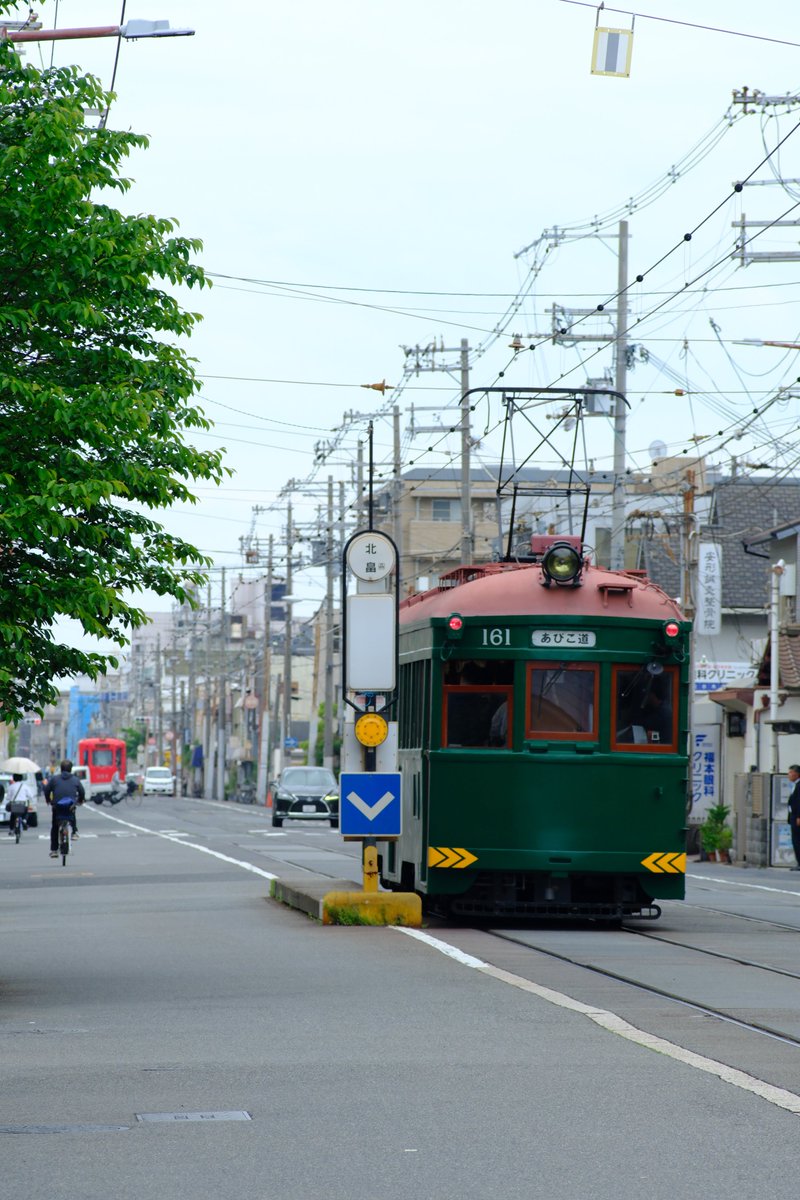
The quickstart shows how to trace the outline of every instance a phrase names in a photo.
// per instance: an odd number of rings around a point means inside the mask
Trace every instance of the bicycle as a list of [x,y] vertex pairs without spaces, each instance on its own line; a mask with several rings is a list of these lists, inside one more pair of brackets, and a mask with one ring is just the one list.
[[20,801],[12,801],[9,809],[10,817],[10,821],[14,823],[15,843],[19,844],[23,827],[27,814],[27,805]]
[[65,866],[71,843],[71,816],[75,809],[74,803],[64,815],[59,815],[58,830],[58,853],[61,858],[63,867]]
[[135,780],[129,780],[124,783],[120,782],[112,791],[109,798],[112,805],[118,804],[124,800],[130,807],[139,807],[142,802],[142,794]]
[[137,808],[141,806],[143,798],[142,791],[134,781],[129,781],[127,785],[127,793],[125,797],[126,802],[129,806]]

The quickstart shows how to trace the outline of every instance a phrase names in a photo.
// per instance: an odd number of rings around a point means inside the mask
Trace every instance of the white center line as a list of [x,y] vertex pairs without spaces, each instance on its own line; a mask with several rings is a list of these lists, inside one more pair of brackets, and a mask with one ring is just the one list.
[[269,880],[278,880],[278,876],[242,860],[237,859],[206,847],[186,840],[181,836],[154,830],[129,822],[98,809],[98,815],[136,831],[141,832],[193,849],[222,861],[235,865],[247,871]]

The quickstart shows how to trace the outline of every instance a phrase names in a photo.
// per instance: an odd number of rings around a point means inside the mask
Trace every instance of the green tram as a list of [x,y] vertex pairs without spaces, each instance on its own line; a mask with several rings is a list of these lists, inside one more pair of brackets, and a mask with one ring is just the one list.
[[657,898],[684,898],[688,773],[689,625],[672,599],[639,572],[614,572],[592,566],[584,558],[579,538],[533,538],[531,560],[458,568],[441,579],[437,587],[400,604],[398,714],[399,755],[403,786],[403,834],[383,847],[381,870],[384,886],[421,892],[427,909],[471,917],[658,918]]

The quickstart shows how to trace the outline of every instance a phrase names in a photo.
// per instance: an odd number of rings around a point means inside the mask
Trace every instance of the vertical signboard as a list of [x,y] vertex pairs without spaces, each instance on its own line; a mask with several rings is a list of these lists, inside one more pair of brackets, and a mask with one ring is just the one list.
[[691,770],[691,782],[692,804],[690,818],[692,824],[703,823],[709,808],[719,803],[720,741],[720,725],[697,725],[694,730]]
[[721,547],[713,543],[700,543],[698,557],[697,595],[695,633],[709,635],[716,635],[720,634],[722,597],[721,588]]

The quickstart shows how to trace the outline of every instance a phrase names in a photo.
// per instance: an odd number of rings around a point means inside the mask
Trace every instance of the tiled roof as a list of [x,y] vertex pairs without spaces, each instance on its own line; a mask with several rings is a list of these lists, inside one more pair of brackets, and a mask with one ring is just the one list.
[[779,676],[781,686],[792,689],[800,689],[800,639],[797,635],[797,629],[794,635],[783,632],[779,633]]
[[[734,479],[717,485],[713,491],[709,524],[700,528],[700,540],[719,543],[722,554],[722,608],[764,610],[769,602],[769,559],[744,552],[743,542],[761,533],[800,518],[800,481],[758,481]],[[652,579],[672,595],[679,595],[681,586],[679,535],[677,528],[667,536],[651,543],[649,569]]]
[[766,606],[769,593],[769,559],[745,553],[742,543],[748,538],[787,522],[800,518],[800,483],[793,480],[756,482],[732,480],[714,488],[713,523],[702,535],[709,534],[722,545],[723,606],[760,609]]

